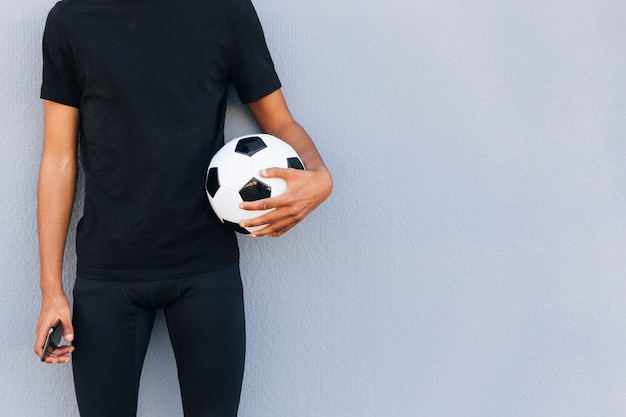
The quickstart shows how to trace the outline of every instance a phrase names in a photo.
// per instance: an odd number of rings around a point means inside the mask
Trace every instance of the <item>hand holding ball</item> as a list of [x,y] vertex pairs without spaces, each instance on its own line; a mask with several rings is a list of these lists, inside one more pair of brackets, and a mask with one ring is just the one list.
[[271,210],[259,210],[253,211],[239,209],[240,204],[244,201],[253,201],[281,195],[287,190],[287,184],[282,178],[261,178],[259,171],[273,167],[286,168],[305,169],[295,150],[287,143],[271,135],[264,134],[240,136],[228,142],[215,154],[209,165],[206,178],[206,190],[208,199],[215,213],[223,223],[230,224],[240,233],[250,233],[265,226],[242,228],[238,224],[243,220],[257,217]]

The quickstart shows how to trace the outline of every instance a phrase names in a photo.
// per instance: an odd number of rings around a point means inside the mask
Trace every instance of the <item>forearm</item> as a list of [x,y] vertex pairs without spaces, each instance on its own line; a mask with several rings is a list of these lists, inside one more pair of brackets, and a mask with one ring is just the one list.
[[40,263],[40,287],[43,295],[63,294],[62,279],[63,254],[73,206],[76,183],[77,168],[75,160],[71,160],[62,165],[50,160],[44,153],[41,164],[38,191],[38,224]]
[[289,143],[299,155],[307,170],[316,171],[328,171],[323,161],[321,156],[310,137],[306,132],[294,119],[284,121],[281,125],[277,126],[271,131],[265,132],[273,135]]

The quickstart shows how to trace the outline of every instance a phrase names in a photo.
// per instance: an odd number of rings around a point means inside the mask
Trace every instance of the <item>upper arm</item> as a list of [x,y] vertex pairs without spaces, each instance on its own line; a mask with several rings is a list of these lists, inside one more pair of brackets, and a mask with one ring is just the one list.
[[62,104],[48,100],[44,100],[44,146],[42,160],[53,163],[62,167],[75,164],[76,159],[79,119],[79,109],[75,107]]
[[281,90],[278,89],[273,92],[258,100],[247,104],[250,110],[263,132],[271,134],[279,129],[286,124],[294,121]]

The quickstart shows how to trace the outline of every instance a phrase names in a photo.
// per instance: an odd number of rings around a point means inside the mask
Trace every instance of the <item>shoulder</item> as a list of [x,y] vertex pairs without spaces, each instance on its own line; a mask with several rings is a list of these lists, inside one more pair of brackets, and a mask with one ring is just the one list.
[[51,8],[48,14],[46,25],[52,29],[56,29],[71,32],[70,28],[75,27],[76,23],[81,22],[88,18],[96,10],[102,8],[108,0],[60,0]]
[[71,14],[77,5],[84,3],[84,0],[59,0],[50,10],[48,16],[48,22],[60,22],[67,18],[68,14]]
[[78,4],[84,3],[84,0],[61,0],[57,2],[53,6],[50,11],[50,15],[59,16],[69,11]]
[[66,13],[66,6],[67,0],[63,0],[58,2],[49,10],[46,21],[45,37],[47,36],[49,37],[56,33],[60,33],[63,32],[63,17]]
[[88,12],[95,7],[98,8],[106,6],[107,2],[102,0],[61,0],[56,2],[50,10],[49,15],[58,18],[62,18],[78,13],[83,13]]
[[225,13],[227,17],[231,22],[235,23],[240,21],[242,17],[248,13],[255,8],[250,0],[214,0]]
[[256,10],[251,0],[235,0],[230,2],[229,3],[229,8],[228,21],[232,29],[235,33],[243,31],[247,31],[252,27],[257,27],[260,23]]

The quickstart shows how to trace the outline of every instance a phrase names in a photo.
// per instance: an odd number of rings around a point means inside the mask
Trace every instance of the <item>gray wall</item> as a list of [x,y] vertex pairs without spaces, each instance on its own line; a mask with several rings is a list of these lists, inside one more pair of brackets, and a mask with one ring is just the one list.
[[[354,416],[437,417],[622,416],[626,414],[626,266],[626,180],[624,175],[626,116],[626,7],[623,1],[415,1],[255,0],[294,115],[312,134],[336,179],[333,197],[296,229],[280,239],[241,240],[248,320],[248,361],[240,415],[285,417]],[[0,305],[5,355],[0,376],[0,416],[76,416],[69,366],[42,366],[31,352],[39,302],[35,204],[37,168],[41,146],[40,39],[50,0],[7,0],[0,21],[0,121],[3,149],[0,159],[0,215],[4,291]],[[141,417],[181,417],[174,364],[163,321],[159,316],[146,362],[139,412]],[[229,137],[257,130],[243,107],[235,104],[229,111],[227,133]],[[70,286],[74,269],[68,265],[66,280]],[[75,258],[70,244],[68,263]]]

